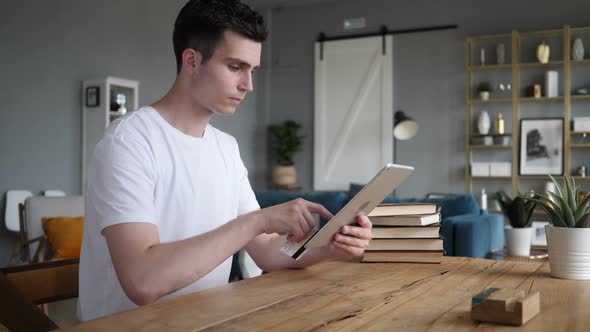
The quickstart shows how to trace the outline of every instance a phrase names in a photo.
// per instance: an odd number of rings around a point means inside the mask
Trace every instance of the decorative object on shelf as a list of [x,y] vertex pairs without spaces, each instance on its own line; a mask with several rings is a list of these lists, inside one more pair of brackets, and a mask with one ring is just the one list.
[[557,97],[558,95],[558,90],[559,74],[557,71],[551,70],[552,71],[547,71],[545,74],[545,93],[546,97]]
[[477,92],[478,92],[481,99],[482,100],[489,100],[491,92],[493,92],[493,88],[491,84],[487,82],[482,82],[478,84],[477,88]]
[[534,84],[533,89],[533,97],[536,98],[541,98],[542,96],[541,88],[541,84]]
[[495,123],[495,133],[500,135],[505,133],[505,121],[503,117],[502,113],[499,113],[496,118]]
[[484,48],[480,48],[480,65],[484,66],[486,63],[485,50]]
[[590,228],[590,193],[581,195],[573,179],[570,180],[567,176],[563,178],[562,187],[553,176],[549,176],[556,186],[557,192],[549,196],[536,193],[529,199],[535,202],[547,212],[551,225],[546,226],[547,242],[551,275],[558,278],[581,280],[590,280],[590,274]]
[[497,63],[498,65],[502,65],[505,64],[505,47],[503,43],[500,43],[496,45],[496,51]]
[[489,133],[490,127],[490,118],[488,113],[486,110],[482,110],[479,115],[477,123],[478,127],[479,133],[483,135],[487,135]]
[[547,63],[549,62],[550,54],[550,47],[544,40],[542,43],[537,46],[537,50],[536,54],[537,56],[537,60],[541,63]]
[[125,94],[120,93],[116,95],[116,99],[115,101],[118,106],[117,112],[121,115],[123,115],[127,113],[127,110],[125,105],[126,103],[126,98]]
[[297,178],[293,157],[301,149],[303,136],[297,135],[302,126],[294,121],[289,120],[282,123],[269,126],[271,145],[271,151],[275,158],[277,165],[273,168],[272,176],[273,186],[286,187],[295,185]]
[[511,137],[509,136],[494,136],[493,138],[494,144],[506,146],[511,144]]
[[590,89],[586,88],[579,88],[574,91],[574,93],[577,95],[585,95],[589,94],[590,90]]
[[585,177],[586,176],[587,168],[585,165],[580,165],[576,170],[576,175],[581,177]]
[[490,176],[490,164],[485,162],[471,162],[471,175],[474,176],[478,176],[485,177]]
[[488,201],[487,195],[485,189],[486,188],[482,188],[480,198],[480,208],[487,211],[487,199]]
[[496,161],[488,163],[490,164],[490,176],[499,176],[501,177],[506,176],[510,176],[511,174],[511,162],[503,162]]
[[573,131],[576,132],[586,132],[590,131],[590,117],[574,117],[573,120]]
[[97,86],[86,87],[85,97],[86,101],[85,102],[86,107],[98,107],[100,104],[100,88]]
[[579,61],[584,59],[584,46],[581,38],[576,38],[573,43],[572,50],[572,56],[573,60]]
[[521,119],[520,126],[521,139],[520,144],[520,164],[519,175],[544,175],[548,174],[555,175],[563,175],[564,155],[563,157],[564,143],[563,135],[564,131],[564,118],[530,118],[528,119]]
[[505,238],[509,256],[529,256],[532,236],[531,220],[530,220],[536,205],[535,201],[528,200],[523,195],[518,194],[514,199],[503,191],[498,191],[495,196],[499,203],[503,212],[508,218],[510,225],[505,226]]

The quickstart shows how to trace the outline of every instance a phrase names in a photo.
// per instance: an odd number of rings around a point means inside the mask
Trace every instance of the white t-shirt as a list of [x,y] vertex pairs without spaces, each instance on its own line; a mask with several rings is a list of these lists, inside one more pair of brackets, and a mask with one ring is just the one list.
[[[162,243],[177,241],[198,235],[215,229],[240,215],[260,209],[247,177],[247,171],[240,157],[238,145],[234,138],[208,125],[202,138],[196,138],[185,134],[173,127],[153,108],[144,107],[112,123],[95,149],[93,160],[88,171],[85,195],[85,222],[80,263],[78,312],[79,320],[85,321],[136,307],[124,292],[119,282],[111,260],[106,241],[101,232],[104,228],[118,223],[143,222],[155,224],[158,228],[159,238]],[[227,284],[232,262],[231,256],[212,271],[192,284],[163,298],[167,298]]]

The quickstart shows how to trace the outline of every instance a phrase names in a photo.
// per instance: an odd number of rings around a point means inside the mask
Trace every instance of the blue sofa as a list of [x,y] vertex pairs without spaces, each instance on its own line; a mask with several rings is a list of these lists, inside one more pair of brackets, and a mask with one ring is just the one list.
[[[442,220],[440,233],[443,239],[445,255],[484,258],[488,256],[490,252],[503,248],[504,240],[504,228],[503,216],[499,214],[490,214],[480,208],[475,198],[471,193],[464,195],[452,195],[441,198],[401,198],[391,195],[385,199],[383,203],[435,202],[441,206],[441,214]],[[283,203],[299,197],[322,205],[328,209],[331,213],[335,214],[361,189],[351,185],[351,190],[347,192],[313,192],[303,193],[287,191],[259,191],[255,192],[259,205],[263,208]]]

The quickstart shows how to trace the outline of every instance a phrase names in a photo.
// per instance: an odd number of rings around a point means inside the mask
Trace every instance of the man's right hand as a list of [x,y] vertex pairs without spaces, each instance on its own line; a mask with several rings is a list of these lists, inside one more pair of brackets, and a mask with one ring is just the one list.
[[314,213],[318,214],[325,219],[329,220],[334,217],[326,208],[319,204],[307,201],[301,198],[260,210],[264,221],[264,233],[271,234],[276,233],[280,235],[287,235],[287,240],[294,242],[298,242],[304,240],[309,233],[315,226],[317,222],[312,214]]

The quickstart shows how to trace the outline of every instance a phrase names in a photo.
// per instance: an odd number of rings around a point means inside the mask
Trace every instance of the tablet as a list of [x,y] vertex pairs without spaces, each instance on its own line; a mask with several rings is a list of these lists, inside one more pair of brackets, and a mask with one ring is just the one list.
[[413,171],[413,167],[394,164],[388,164],[358,193],[327,223],[321,228],[311,232],[306,239],[298,243],[287,241],[281,246],[281,251],[294,258],[298,259],[303,256],[307,249],[311,248],[324,246],[329,244],[334,234],[338,232],[342,226],[346,225],[355,224],[357,215],[362,214],[366,215],[382,202],[384,198],[399,186]]

